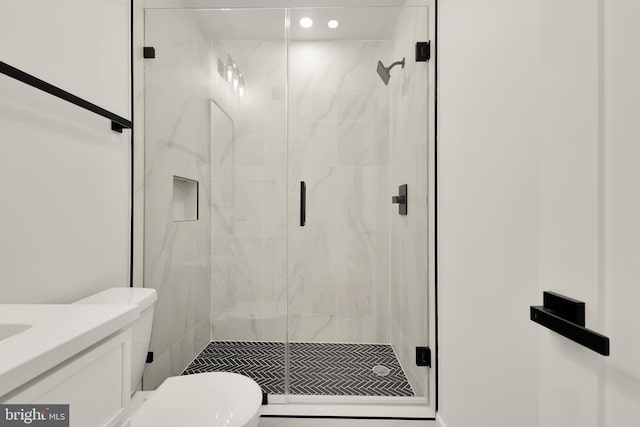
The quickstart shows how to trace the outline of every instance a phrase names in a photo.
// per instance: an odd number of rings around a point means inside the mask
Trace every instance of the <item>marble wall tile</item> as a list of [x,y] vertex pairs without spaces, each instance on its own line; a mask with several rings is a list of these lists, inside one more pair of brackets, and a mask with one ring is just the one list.
[[288,321],[288,329],[289,341],[296,342],[337,342],[337,319],[335,315],[331,314],[290,314]]
[[[289,286],[290,339],[298,341],[367,342],[389,342],[388,327],[377,327],[382,324],[377,318],[388,319],[388,251],[389,94],[375,72],[377,61],[389,55],[389,43],[374,41],[324,41],[320,42],[294,42],[290,44],[289,73],[290,107],[289,138]],[[305,228],[298,225],[300,181],[307,183],[307,211]]]
[[233,156],[234,124],[232,119],[224,109],[214,101],[210,102],[211,125],[211,138],[210,142],[211,146],[211,201],[210,203],[212,207],[231,207],[233,203]]
[[229,219],[231,232],[236,236],[262,236],[263,222],[263,215],[266,208],[264,202],[264,171],[262,166],[241,166],[235,165],[233,173],[233,180],[234,184],[233,191],[233,205]]
[[222,254],[218,252],[212,254],[212,303],[213,313],[233,312],[238,311],[237,307],[244,303],[261,301],[262,276],[264,260],[263,238],[259,237],[239,237],[231,239],[226,247],[227,252]]
[[263,334],[261,339],[265,341],[270,341],[285,342],[287,339],[287,319],[286,314],[277,314],[266,316],[263,320]]
[[244,94],[237,107],[237,111],[234,115],[236,136],[234,142],[235,166],[262,166],[269,164],[285,165],[286,140],[286,100],[284,96],[286,83],[285,78],[285,41],[243,41],[241,42],[218,42],[215,47],[232,57],[242,72],[246,83]]
[[160,354],[155,354],[155,361],[151,364],[147,364],[144,372],[143,387],[146,390],[155,390],[167,377],[179,375],[184,369],[193,359],[210,341],[210,323],[209,319],[205,319],[184,335],[168,350]]
[[375,297],[376,295],[373,282],[365,277],[360,280],[338,282],[336,289],[336,306],[335,311],[337,315],[346,316],[353,316],[374,315],[376,307]]
[[214,99],[221,105],[226,105],[233,122],[231,203],[223,206],[212,205],[212,335],[214,339],[256,340],[263,339],[285,339],[286,325],[283,320],[286,312],[286,240],[287,198],[286,139],[285,56],[284,41],[245,41],[241,42],[213,42],[214,55],[224,61],[230,55],[244,75],[246,85],[243,97],[234,100],[222,99],[229,94],[214,87]]
[[[369,77],[365,90],[345,90],[337,96],[335,102],[341,118],[338,125],[338,160],[341,165],[389,165],[389,95],[387,89],[376,81],[370,81],[375,77]],[[389,53],[387,49],[377,49],[376,53],[381,58]],[[362,71],[370,73],[372,69],[368,68]]]
[[348,165],[388,164],[388,126],[389,122],[388,93],[371,70],[375,68],[378,59],[388,56],[388,42],[330,41],[326,42],[291,42],[290,47],[290,122],[289,145],[291,166],[298,165],[303,168],[310,164]]
[[286,214],[287,204],[287,169],[281,165],[266,165],[263,170],[264,209],[263,222],[263,235],[266,237],[285,236],[287,228],[287,218]]
[[259,304],[255,307],[248,303],[244,308],[245,313],[238,312],[230,313],[221,313],[213,315],[212,320],[212,335],[214,340],[264,341],[285,341],[286,337],[286,314],[274,314],[275,308],[270,304]]
[[261,313],[261,306],[252,307],[249,303],[246,306],[247,311],[251,310],[251,313],[220,313],[212,315],[212,340],[219,340],[242,341],[257,341],[261,340],[263,325],[260,315],[255,313]]
[[[156,307],[155,328],[158,332],[153,336],[152,347],[158,351],[166,350],[178,338],[192,327],[195,319],[199,319],[210,311],[210,305],[205,301],[209,300],[211,273],[209,262],[210,239],[203,238],[202,233],[208,233],[208,228],[203,221],[209,222],[209,218],[201,207],[199,221],[189,222],[173,222],[171,208],[171,190],[164,191],[162,196],[152,188],[146,192],[147,197],[156,199],[147,204],[147,208],[145,268],[146,266],[145,286],[157,289],[159,297]],[[164,181],[164,187],[171,188],[173,177],[171,173]],[[201,181],[201,176],[189,174],[179,171],[180,176],[184,176]],[[154,206],[163,201],[167,202],[164,210],[152,210]],[[150,216],[158,216],[165,222],[150,220]],[[200,192],[203,199],[204,188],[200,188]]]
[[171,375],[171,359],[169,350],[155,357],[154,362],[145,366],[143,377],[143,382],[142,386],[143,390],[155,390],[165,379]]
[[265,259],[263,271],[263,292],[262,299],[265,306],[265,313],[283,315],[287,313],[287,265],[286,261],[287,257],[287,241],[285,233],[280,234],[264,238],[264,245]]
[[211,340],[211,317],[207,316],[206,318],[196,324],[193,329],[193,348],[192,355],[196,356],[208,345]]
[[[380,343],[384,342],[380,338],[389,333],[387,324],[379,325],[379,321],[380,317],[376,315],[368,316],[355,316],[351,315],[346,317],[342,316],[337,316],[335,321],[336,327],[336,331],[335,342],[358,343]],[[388,318],[383,319],[388,322]]]
[[[336,120],[321,119],[312,122],[304,121],[299,121],[291,122],[289,126],[290,130],[289,135],[289,168],[294,171],[311,167],[322,166],[326,168],[332,167],[337,164],[338,149],[337,143],[338,135],[338,123]],[[327,94],[322,93],[323,96]]]
[[339,123],[337,129],[338,157],[339,164],[344,165],[388,165],[389,161],[388,130],[381,132],[379,128],[372,126],[372,120],[346,120]]

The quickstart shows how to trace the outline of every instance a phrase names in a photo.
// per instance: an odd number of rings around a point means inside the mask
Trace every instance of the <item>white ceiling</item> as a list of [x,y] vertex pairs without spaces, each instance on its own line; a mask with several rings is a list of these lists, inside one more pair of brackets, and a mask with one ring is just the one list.
[[[387,40],[391,38],[401,7],[375,6],[371,7],[300,7],[290,8],[290,40]],[[285,8],[258,9],[244,8],[232,8],[230,9],[202,9],[194,10],[198,22],[211,39],[219,41],[246,40],[283,40],[285,36]],[[299,24],[299,19],[304,16],[312,18],[315,24],[309,29],[303,29]],[[328,29],[327,22],[332,19],[338,20],[340,24],[337,29]],[[191,0],[190,3],[200,3],[195,0]],[[266,0],[263,3],[274,3]]]
[[[296,40],[391,40],[400,10],[400,7],[343,7],[341,8],[296,8],[290,9],[290,40]],[[299,20],[304,16],[310,17],[315,22],[311,28],[305,29],[299,25]],[[332,19],[338,20],[340,26],[335,29],[328,29],[327,22]]]

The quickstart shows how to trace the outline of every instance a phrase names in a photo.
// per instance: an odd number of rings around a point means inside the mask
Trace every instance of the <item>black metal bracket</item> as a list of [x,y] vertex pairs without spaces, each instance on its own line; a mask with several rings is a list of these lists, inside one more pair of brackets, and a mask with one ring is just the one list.
[[547,291],[543,293],[543,307],[548,311],[568,321],[583,327],[585,326],[585,303],[553,292]]
[[416,42],[416,62],[425,62],[429,61],[431,55],[430,50],[430,41],[425,41],[427,42]]
[[609,356],[610,352],[610,342],[609,338],[589,329],[585,328],[585,303],[553,292],[544,292],[543,297],[543,306],[530,306],[530,316],[531,320],[577,343],[605,356]]
[[143,48],[143,57],[146,59],[152,59],[156,57],[155,54],[155,48],[153,47],[146,46],[144,47]]
[[154,353],[152,352],[148,352],[147,355],[146,359],[146,363],[152,363],[154,359]]
[[392,196],[392,204],[399,204],[399,215],[407,215],[408,190],[407,184],[399,186],[399,196]]
[[112,121],[111,124],[111,129],[116,132],[121,133],[123,133],[122,132],[124,128],[122,125],[114,121]]
[[416,365],[419,366],[424,366],[431,367],[431,351],[429,347],[416,347]]
[[112,122],[111,129],[117,132],[122,132],[122,129],[132,129],[132,122],[124,118],[66,91],[5,63],[0,61],[0,73],[1,73],[42,91],[57,97],[70,103],[108,119]]

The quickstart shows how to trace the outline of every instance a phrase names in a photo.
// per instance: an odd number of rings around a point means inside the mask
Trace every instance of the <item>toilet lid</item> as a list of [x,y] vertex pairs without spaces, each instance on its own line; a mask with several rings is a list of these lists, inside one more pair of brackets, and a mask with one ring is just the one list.
[[244,426],[258,414],[262,400],[262,392],[257,383],[251,379],[242,375],[224,372],[212,372],[168,378],[135,413],[131,418],[131,427],[173,427],[182,426],[199,427],[203,426],[212,427],[239,427]]

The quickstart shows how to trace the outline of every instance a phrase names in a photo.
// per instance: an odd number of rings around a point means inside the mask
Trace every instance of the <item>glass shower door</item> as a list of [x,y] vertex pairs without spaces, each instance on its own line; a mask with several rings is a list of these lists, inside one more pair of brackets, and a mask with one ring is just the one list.
[[[415,42],[429,39],[427,7],[373,7],[369,8],[290,8],[288,61],[289,105],[288,130],[289,217],[288,232],[288,309],[289,373],[288,392],[293,402],[300,396],[358,396],[364,398],[427,396],[428,368],[416,366],[415,347],[428,345],[428,263],[428,75],[427,62],[415,62]],[[408,214],[403,216],[392,202],[402,184],[408,184]],[[389,64],[404,59],[404,65],[388,69]],[[310,28],[302,27],[305,17],[314,22]],[[338,22],[336,29],[327,25],[333,20]]]

